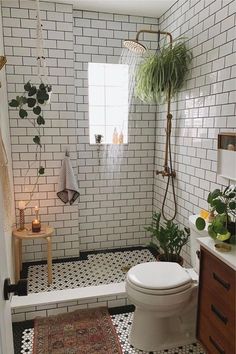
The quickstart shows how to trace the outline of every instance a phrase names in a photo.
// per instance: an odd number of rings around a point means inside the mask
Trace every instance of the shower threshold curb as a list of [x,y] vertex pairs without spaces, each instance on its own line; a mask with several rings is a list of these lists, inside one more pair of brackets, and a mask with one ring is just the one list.
[[48,292],[31,293],[26,296],[12,296],[11,301],[11,309],[14,310],[35,306],[49,305],[57,303],[61,303],[65,302],[85,300],[89,299],[112,296],[126,296],[125,285],[125,281],[120,283],[116,283],[85,287],[70,289],[57,290]]

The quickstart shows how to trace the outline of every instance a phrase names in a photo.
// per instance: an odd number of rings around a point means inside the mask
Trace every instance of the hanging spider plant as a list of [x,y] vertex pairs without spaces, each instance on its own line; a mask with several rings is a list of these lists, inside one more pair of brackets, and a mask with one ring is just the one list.
[[163,103],[167,101],[170,94],[170,98],[174,96],[182,87],[188,71],[189,65],[192,59],[192,52],[187,48],[183,38],[179,38],[171,45],[167,44],[165,40],[163,45],[156,53],[148,54],[148,56],[139,66],[136,77],[136,96],[146,103]]

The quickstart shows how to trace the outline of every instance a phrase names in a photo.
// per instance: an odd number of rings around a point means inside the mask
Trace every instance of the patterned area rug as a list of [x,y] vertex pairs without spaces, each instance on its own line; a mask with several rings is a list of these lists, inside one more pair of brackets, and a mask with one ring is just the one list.
[[122,351],[117,334],[107,309],[105,308],[96,308],[92,309],[78,310],[71,313],[61,314],[44,318],[39,318],[35,320],[34,331],[34,343],[33,354],[66,354],[121,354]]

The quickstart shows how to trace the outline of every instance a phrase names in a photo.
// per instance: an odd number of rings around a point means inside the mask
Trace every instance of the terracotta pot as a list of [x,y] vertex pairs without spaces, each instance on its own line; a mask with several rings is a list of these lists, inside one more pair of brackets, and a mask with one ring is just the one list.
[[175,262],[181,265],[182,267],[184,262],[184,261],[182,257],[174,254],[172,254],[170,260],[166,260],[166,256],[163,254],[159,254],[157,257],[157,261],[161,261],[165,262],[169,261],[170,262]]

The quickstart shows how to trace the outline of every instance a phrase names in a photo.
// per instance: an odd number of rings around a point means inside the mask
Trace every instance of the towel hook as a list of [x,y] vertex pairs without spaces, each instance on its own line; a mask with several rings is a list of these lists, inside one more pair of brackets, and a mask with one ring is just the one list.
[[70,157],[70,153],[68,149],[66,149],[65,154],[66,157]]

